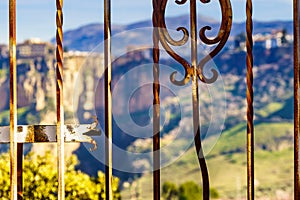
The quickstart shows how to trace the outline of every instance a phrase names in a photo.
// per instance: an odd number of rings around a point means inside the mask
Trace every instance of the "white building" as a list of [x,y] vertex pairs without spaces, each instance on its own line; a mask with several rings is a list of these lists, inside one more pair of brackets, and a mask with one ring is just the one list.
[[42,42],[41,40],[37,39],[29,39],[31,40],[27,40],[22,43],[17,45],[17,56],[20,58],[35,57],[44,56],[48,54],[53,54],[55,51],[55,46],[47,42]]

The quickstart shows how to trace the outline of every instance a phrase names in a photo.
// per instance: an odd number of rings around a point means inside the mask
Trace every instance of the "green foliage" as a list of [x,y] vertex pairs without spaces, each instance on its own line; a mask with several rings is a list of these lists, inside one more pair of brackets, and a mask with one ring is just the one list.
[[177,195],[178,195],[178,191],[177,186],[173,183],[168,181],[164,183],[162,189],[162,196],[167,200],[171,200],[176,199]]
[[10,178],[9,171],[10,167],[9,156],[8,154],[4,154],[0,155],[0,183],[1,187],[0,188],[0,197],[3,199],[9,199],[10,182]]
[[[175,184],[171,182],[168,181],[164,183],[162,189],[162,196],[167,200],[194,200],[196,199],[200,200],[202,199],[203,191],[201,187],[193,181],[189,181],[185,182],[178,187],[180,188],[177,188]],[[219,194],[215,188],[210,188],[210,197],[213,198],[219,198]]]
[[202,199],[202,189],[199,185],[192,181],[188,181],[180,185],[179,190],[179,200],[189,200]]
[[216,199],[220,197],[219,193],[218,192],[215,188],[211,188],[210,191],[210,196],[212,199]]
[[[57,191],[58,183],[56,163],[57,161],[55,157],[48,152],[42,156],[37,156],[32,153],[26,154],[23,165],[23,189],[24,187],[23,195],[25,199],[57,199]],[[105,199],[105,177],[102,172],[98,172],[98,177],[91,177],[80,171],[75,170],[75,167],[78,163],[77,157],[73,155],[66,160],[65,183],[65,194],[66,200],[81,199],[85,200],[94,199]],[[9,173],[10,166],[9,163],[9,154],[5,153],[5,154],[0,155],[0,193],[1,199],[9,199],[10,182]],[[113,178],[113,191],[114,199],[121,199],[118,184],[119,186],[119,181],[117,178]]]

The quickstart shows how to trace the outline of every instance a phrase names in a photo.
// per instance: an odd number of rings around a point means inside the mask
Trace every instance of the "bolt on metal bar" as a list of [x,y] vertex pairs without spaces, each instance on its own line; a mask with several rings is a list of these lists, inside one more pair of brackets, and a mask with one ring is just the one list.
[[254,128],[253,119],[254,115],[253,106],[253,40],[252,36],[253,32],[252,7],[252,0],[247,0],[246,5],[246,45],[247,53],[246,57],[247,73],[246,77],[247,81],[247,88],[246,92],[247,100],[247,196],[248,200],[254,199]]
[[105,168],[106,200],[113,200],[112,189],[112,102],[111,81],[112,77],[111,76],[112,67],[111,56],[111,0],[104,0],[104,54],[105,76],[105,133],[106,138],[105,141],[105,159],[106,163]]
[[153,63],[154,61],[153,68],[153,137],[153,192],[153,199],[156,200],[160,200],[160,95],[160,88],[159,77],[160,73],[159,62],[160,53],[159,46],[159,27],[157,27],[159,18],[158,19],[158,14],[156,13],[158,6],[158,2],[157,0],[153,0],[153,34]]
[[294,0],[293,7],[294,5],[294,60],[294,199],[296,200],[300,200],[300,193],[299,172],[299,125],[300,115],[299,111],[300,107],[299,103],[300,95],[299,87],[300,85],[300,71],[299,73],[300,67],[300,39],[299,41],[300,35],[300,18],[299,14],[300,10],[299,0]]
[[57,8],[56,17],[56,25],[57,29],[56,34],[56,41],[57,45],[56,50],[56,60],[57,58],[56,75],[57,83],[56,88],[56,92],[57,114],[57,144],[58,164],[58,199],[63,200],[65,197],[64,169],[65,165],[64,158],[64,119],[63,96],[63,32],[62,28],[63,22],[63,10],[62,12],[63,4],[63,0],[56,0],[56,10]]
[[10,185],[11,183],[10,192],[10,200],[17,200],[17,194],[18,190],[17,185],[18,181],[17,170],[18,157],[17,152],[17,80],[16,57],[16,0],[9,0],[9,43],[10,77]]

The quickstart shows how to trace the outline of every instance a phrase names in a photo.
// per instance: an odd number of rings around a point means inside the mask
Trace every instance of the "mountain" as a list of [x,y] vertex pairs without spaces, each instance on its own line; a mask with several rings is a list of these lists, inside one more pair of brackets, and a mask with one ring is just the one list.
[[[69,50],[90,51],[94,50],[97,51],[101,51],[101,49],[95,47],[103,42],[104,35],[103,24],[88,24],[90,25],[83,26],[76,29],[72,30],[65,31],[64,36],[64,44]],[[112,42],[116,44],[116,46],[126,48],[128,44],[135,45],[152,45],[152,37],[151,33],[152,25],[152,20],[146,20],[144,21],[138,22],[127,25],[112,25],[112,32],[113,38]],[[293,31],[293,25],[292,21],[274,21],[268,22],[254,21],[254,34],[259,33],[270,33],[275,30],[280,30],[285,29],[290,35]],[[170,17],[166,17],[166,23],[169,30],[175,30],[181,26],[189,28],[189,15],[180,15],[182,16]],[[212,30],[208,31],[207,30],[208,36],[215,36],[219,29],[220,22],[214,19],[199,15],[198,18],[198,27],[208,26],[207,25],[212,27]],[[233,37],[238,34],[245,32],[245,22],[235,22],[232,26],[231,36]],[[54,39],[52,39],[52,43],[56,43]]]

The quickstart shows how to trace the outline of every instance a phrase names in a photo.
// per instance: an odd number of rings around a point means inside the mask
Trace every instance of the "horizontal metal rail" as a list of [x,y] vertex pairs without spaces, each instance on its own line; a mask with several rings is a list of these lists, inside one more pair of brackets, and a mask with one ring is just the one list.
[[[57,131],[56,133],[57,125],[18,125],[16,128],[16,137],[15,141],[18,143],[24,143],[47,142],[57,142],[57,137],[56,139]],[[87,124],[75,125],[69,124],[71,125],[64,125],[64,142],[86,142],[90,143],[95,144],[94,139],[90,136],[100,136],[102,132],[98,129],[91,129],[92,124]],[[9,126],[0,127],[0,143],[9,143],[10,141]]]

